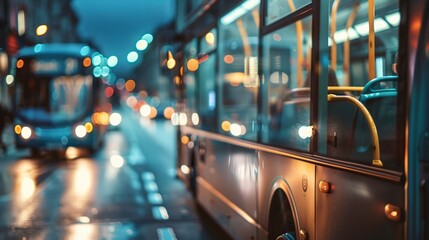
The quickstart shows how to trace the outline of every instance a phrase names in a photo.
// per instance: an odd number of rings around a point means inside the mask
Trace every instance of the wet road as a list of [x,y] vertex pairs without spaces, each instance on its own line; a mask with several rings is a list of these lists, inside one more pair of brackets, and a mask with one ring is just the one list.
[[80,150],[71,148],[64,153],[54,154],[45,153],[38,157],[32,157],[27,150],[14,151],[13,149],[6,155],[0,155],[0,239],[41,239],[45,240],[56,239],[155,239],[225,239],[221,232],[197,206],[181,181],[176,178],[175,171],[175,128],[167,121],[152,121],[142,118],[130,110],[125,108],[120,110],[124,118],[119,129],[108,131],[102,148],[92,155]]

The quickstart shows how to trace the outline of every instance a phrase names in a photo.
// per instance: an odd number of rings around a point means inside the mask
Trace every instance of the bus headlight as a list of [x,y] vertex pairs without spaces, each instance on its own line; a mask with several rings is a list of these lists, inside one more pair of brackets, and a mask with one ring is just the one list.
[[20,133],[23,139],[29,139],[31,137],[32,133],[32,131],[30,127],[25,126],[23,127],[22,128]]
[[84,127],[86,126],[80,125],[79,125],[75,127],[75,133],[78,138],[82,138],[86,136],[87,132],[86,128]]

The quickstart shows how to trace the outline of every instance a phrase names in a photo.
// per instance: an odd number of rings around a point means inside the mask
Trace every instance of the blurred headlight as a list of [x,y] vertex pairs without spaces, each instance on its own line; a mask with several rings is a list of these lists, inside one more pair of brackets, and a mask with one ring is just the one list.
[[121,115],[118,113],[112,113],[110,116],[109,121],[112,126],[117,126],[121,123],[122,119]]
[[32,131],[30,127],[24,126],[21,130],[21,134],[22,138],[27,139],[29,139],[31,137],[32,133]]
[[87,132],[85,126],[81,125],[77,125],[79,126],[76,126],[75,131],[76,136],[80,138],[82,138],[86,136]]

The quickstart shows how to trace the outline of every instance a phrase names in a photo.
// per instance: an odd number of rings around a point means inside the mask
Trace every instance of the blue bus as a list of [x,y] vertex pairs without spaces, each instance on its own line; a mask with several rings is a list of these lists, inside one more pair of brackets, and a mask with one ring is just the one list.
[[[21,148],[30,148],[34,154],[42,150],[56,150],[65,149],[70,146],[86,148],[90,150],[95,150],[101,142],[108,125],[109,114],[111,107],[104,96],[104,91],[106,79],[109,75],[109,69],[94,63],[93,59],[97,58],[102,59],[102,55],[83,44],[39,44],[32,47],[21,48],[16,57],[16,63],[12,70],[15,76],[13,91],[14,130],[16,138],[16,147]],[[107,74],[102,75],[103,69]]]

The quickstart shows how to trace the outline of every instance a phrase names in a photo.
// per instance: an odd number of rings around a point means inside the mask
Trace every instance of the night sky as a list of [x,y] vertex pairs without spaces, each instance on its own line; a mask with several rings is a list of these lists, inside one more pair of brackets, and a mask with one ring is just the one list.
[[83,40],[89,40],[95,43],[106,57],[116,55],[119,60],[117,65],[114,70],[119,75],[124,75],[140,62],[141,58],[135,63],[128,63],[126,59],[127,55],[130,51],[137,51],[135,44],[144,34],[148,33],[153,34],[157,27],[172,21],[176,11],[175,0],[73,0],[72,5],[79,19],[78,31]]

